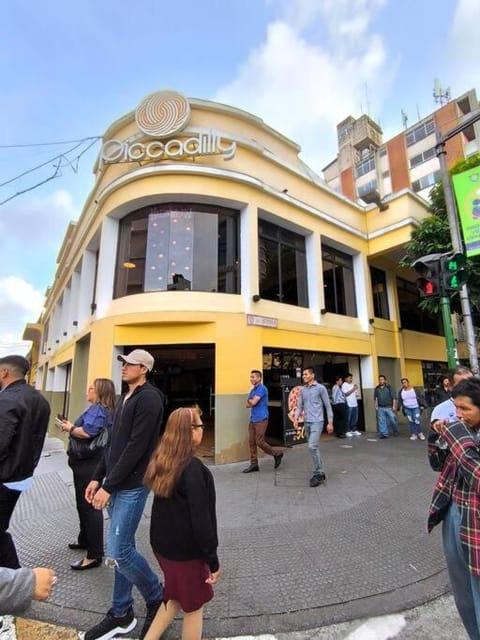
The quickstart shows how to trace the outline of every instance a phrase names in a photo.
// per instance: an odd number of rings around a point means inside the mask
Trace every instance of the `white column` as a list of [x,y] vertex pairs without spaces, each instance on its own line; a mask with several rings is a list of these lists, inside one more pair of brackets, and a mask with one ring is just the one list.
[[112,300],[116,263],[117,248],[119,221],[108,217],[103,221],[101,235],[95,299],[96,305],[96,317],[103,317]]
[[88,321],[91,314],[91,306],[93,299],[97,253],[87,249],[82,257],[82,261],[79,288],[78,293],[77,316],[73,320],[78,322],[78,329],[81,329]]

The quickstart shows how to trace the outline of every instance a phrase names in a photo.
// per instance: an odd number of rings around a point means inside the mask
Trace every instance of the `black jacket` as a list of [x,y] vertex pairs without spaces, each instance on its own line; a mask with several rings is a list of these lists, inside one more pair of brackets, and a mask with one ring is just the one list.
[[213,573],[219,569],[217,553],[218,542],[215,504],[216,500],[213,476],[207,467],[198,458],[193,458],[183,472],[170,498],[154,497],[151,519],[150,540],[152,549],[167,559],[180,561],[202,559]]
[[46,399],[35,389],[26,383],[22,378],[8,385],[0,394],[0,482],[15,482],[31,477],[39,461],[48,426],[50,414],[50,408]]
[[114,491],[133,489],[143,485],[143,477],[152,453],[158,441],[163,414],[164,398],[161,391],[148,382],[137,387],[129,398],[124,402],[124,395],[118,400],[114,414],[111,434],[102,459],[95,472],[93,479],[103,483],[103,488],[110,493]]

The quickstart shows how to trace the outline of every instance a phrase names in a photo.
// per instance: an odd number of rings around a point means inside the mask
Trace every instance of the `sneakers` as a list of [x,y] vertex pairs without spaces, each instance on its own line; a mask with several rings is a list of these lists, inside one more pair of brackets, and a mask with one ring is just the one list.
[[347,438],[348,437],[353,437],[354,433],[353,435],[353,432],[350,431],[345,434]]
[[280,466],[284,454],[282,453],[281,453],[277,455],[274,455],[274,469],[276,469]]
[[363,434],[360,431],[356,430],[355,430],[351,433],[355,436],[360,436]]
[[128,633],[134,629],[137,623],[137,620],[134,616],[133,610],[131,607],[125,614],[125,615],[117,617],[112,614],[112,610],[109,610],[103,620],[89,630],[83,636],[79,636],[85,640],[109,640],[119,635],[123,635]]
[[316,474],[312,476],[309,483],[311,488],[312,487],[316,487],[324,483],[326,478],[326,477],[324,473],[319,473],[321,474]]
[[418,438],[416,434],[413,434],[410,436],[410,440],[414,441],[418,439]]
[[245,468],[242,472],[243,473],[259,472],[259,468],[258,464],[250,464],[249,467]]
[[146,605],[146,610],[147,608],[145,622],[142,629],[140,636],[140,640],[142,640],[146,635],[151,625],[162,602],[160,599],[158,602],[152,603]]
[[419,439],[423,441],[425,440],[425,437],[423,433],[419,433],[418,436]]

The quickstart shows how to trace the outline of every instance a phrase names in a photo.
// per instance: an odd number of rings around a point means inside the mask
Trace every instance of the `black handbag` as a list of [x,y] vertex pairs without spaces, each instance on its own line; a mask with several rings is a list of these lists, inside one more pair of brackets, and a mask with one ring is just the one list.
[[106,425],[99,434],[92,438],[77,438],[74,436],[70,436],[67,453],[75,459],[82,460],[92,458],[98,454],[107,444],[109,434],[109,430]]

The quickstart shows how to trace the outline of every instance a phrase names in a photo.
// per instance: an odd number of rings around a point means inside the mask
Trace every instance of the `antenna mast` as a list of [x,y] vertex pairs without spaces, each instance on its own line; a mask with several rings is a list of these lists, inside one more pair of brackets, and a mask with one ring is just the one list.
[[444,91],[441,86],[440,80],[437,78],[435,78],[434,83],[433,96],[436,103],[442,106],[450,101],[450,89],[449,87]]

